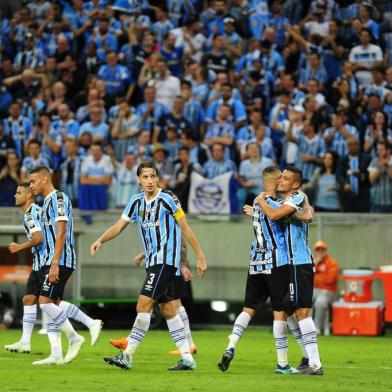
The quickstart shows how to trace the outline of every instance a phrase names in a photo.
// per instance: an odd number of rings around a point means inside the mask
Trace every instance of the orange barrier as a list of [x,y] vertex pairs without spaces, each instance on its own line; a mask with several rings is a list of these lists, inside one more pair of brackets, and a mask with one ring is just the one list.
[[390,272],[376,271],[375,274],[378,279],[382,280],[384,287],[385,311],[385,321],[388,322],[392,322],[392,272]]
[[30,274],[32,270],[32,266],[16,265],[0,265],[0,282],[21,283],[26,283]]

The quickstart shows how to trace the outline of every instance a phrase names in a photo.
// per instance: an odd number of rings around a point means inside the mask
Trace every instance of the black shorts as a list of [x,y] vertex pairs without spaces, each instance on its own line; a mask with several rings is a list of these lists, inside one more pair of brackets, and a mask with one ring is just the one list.
[[269,284],[269,288],[272,310],[277,311],[284,311],[289,310],[291,306],[289,290],[290,284],[290,265],[284,265],[282,266],[276,267],[271,270],[271,274],[268,282]]
[[245,294],[244,307],[250,308],[256,310],[265,304],[266,301],[270,295],[269,290],[269,284],[270,274],[261,274],[250,275],[248,272]]
[[47,297],[56,300],[63,297],[64,292],[66,284],[69,278],[73,272],[73,269],[62,266],[59,266],[59,278],[58,282],[54,284],[49,282],[48,275],[50,267],[46,266],[41,269],[42,279],[42,284],[40,294],[40,296]]
[[312,301],[314,285],[314,268],[313,264],[305,264],[301,265],[290,265],[290,295],[291,307],[295,309],[300,308],[312,308]]
[[182,276],[175,276],[174,279],[174,287],[173,300],[175,300],[183,298],[185,295],[186,286],[185,288],[186,283],[183,278]]
[[174,300],[175,295],[174,291],[176,274],[177,268],[169,265],[163,264],[155,265],[146,269],[147,275],[145,280],[140,294],[149,297],[153,299],[158,303],[166,303]]
[[40,294],[42,283],[42,276],[41,271],[35,271],[33,270],[30,274],[27,282],[25,291],[25,295],[33,295],[38,297]]

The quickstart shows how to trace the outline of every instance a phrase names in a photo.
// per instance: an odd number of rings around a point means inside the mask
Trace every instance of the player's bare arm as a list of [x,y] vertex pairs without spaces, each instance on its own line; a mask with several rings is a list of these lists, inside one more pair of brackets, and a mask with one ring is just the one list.
[[57,233],[55,243],[54,255],[51,261],[50,270],[49,268],[48,278],[50,283],[57,283],[59,276],[59,267],[58,265],[65,245],[67,233],[67,221],[57,221],[56,224],[56,231]]
[[265,192],[261,192],[257,198],[257,202],[260,207],[261,207],[263,211],[267,216],[269,218],[272,220],[278,220],[288,216],[292,215],[296,210],[293,206],[283,205],[277,208],[273,208],[266,202],[266,198],[270,195],[269,194]]
[[12,255],[12,253],[17,253],[23,250],[30,249],[38,245],[43,242],[43,237],[41,231],[38,231],[33,233],[31,240],[25,242],[20,244],[13,242],[11,242],[8,246],[9,251]]
[[197,259],[197,270],[199,275],[201,279],[204,277],[207,270],[207,263],[199,242],[189,225],[184,214],[182,216],[175,218],[180,227],[184,236],[189,243],[192,247],[196,255]]
[[181,247],[181,265],[180,270],[181,268],[181,273],[185,281],[187,282],[191,281],[193,277],[192,273],[189,268],[189,265],[187,257],[187,245],[185,240],[183,237]]
[[128,222],[121,218],[112,226],[100,237],[90,246],[90,255],[95,256],[100,249],[103,243],[107,242],[113,239],[119,235],[125,228],[128,224]]
[[142,252],[138,254],[134,257],[134,262],[137,267],[141,267],[142,264],[145,258],[145,256],[144,252]]

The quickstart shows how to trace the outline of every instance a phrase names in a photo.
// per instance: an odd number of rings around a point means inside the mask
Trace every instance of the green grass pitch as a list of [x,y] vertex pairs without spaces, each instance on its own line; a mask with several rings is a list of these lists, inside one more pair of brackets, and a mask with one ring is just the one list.
[[[273,337],[270,330],[253,328],[246,331],[238,346],[230,368],[225,374],[217,369],[217,363],[226,346],[230,328],[222,329],[194,331],[193,335],[200,352],[195,357],[198,364],[197,370],[190,372],[168,372],[167,368],[175,364],[176,358],[168,355],[168,351],[174,347],[167,331],[150,331],[135,355],[133,368],[127,372],[103,363],[103,356],[118,353],[107,342],[108,338],[125,336],[128,331],[104,331],[96,347],[89,346],[89,337],[86,331],[81,332],[88,339],[77,359],[70,364],[63,366],[38,367],[30,365],[32,361],[46,357],[49,351],[49,345],[46,336],[40,336],[34,331],[31,354],[15,354],[4,351],[4,344],[12,343],[20,338],[20,330],[0,331],[0,391],[30,391],[41,392],[128,391],[136,392],[141,391],[196,391],[211,392],[283,391],[287,392],[320,391],[367,391],[392,391],[392,335],[372,338],[364,337],[319,337],[320,354],[326,371],[323,377],[274,375],[276,360]],[[289,347],[289,357],[292,364],[296,365],[300,358],[300,351],[294,339],[290,336]],[[63,350],[67,349],[67,344],[63,339]]]

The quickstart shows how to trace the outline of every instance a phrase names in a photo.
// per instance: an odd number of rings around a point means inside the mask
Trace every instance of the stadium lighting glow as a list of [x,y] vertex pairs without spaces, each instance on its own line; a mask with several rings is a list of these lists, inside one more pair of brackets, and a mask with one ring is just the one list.
[[228,308],[228,303],[225,301],[211,301],[211,309],[217,312],[226,312]]

